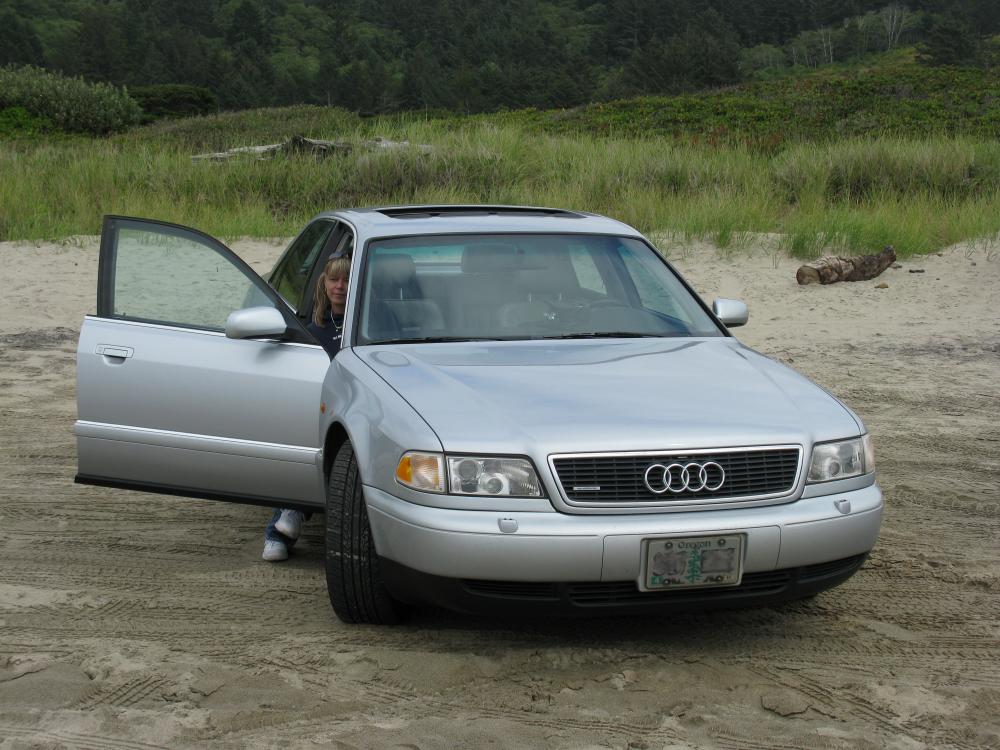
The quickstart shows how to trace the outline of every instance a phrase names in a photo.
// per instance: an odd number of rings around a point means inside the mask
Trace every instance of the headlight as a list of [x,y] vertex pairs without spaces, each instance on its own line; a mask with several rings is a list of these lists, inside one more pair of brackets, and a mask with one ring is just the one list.
[[396,478],[403,485],[415,489],[430,492],[441,493],[445,492],[445,480],[443,466],[443,458],[442,454],[410,451],[404,454],[397,465]]
[[874,471],[874,454],[871,438],[867,434],[861,437],[838,442],[818,444],[813,447],[812,457],[807,479],[809,483],[822,482],[859,476]]
[[456,494],[517,497],[541,497],[542,493],[539,479],[530,461],[522,458],[490,457],[447,456],[450,493]]

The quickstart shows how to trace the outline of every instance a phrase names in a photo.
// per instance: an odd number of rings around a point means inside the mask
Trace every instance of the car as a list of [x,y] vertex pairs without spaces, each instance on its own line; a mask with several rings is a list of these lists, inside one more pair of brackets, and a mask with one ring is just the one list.
[[[415,604],[438,605],[458,612],[538,616],[673,612],[776,603],[810,596],[841,583],[857,572],[876,543],[883,511],[870,436],[859,417],[824,388],[739,342],[729,331],[749,320],[744,302],[717,298],[709,308],[642,233],[613,219],[579,211],[529,207],[449,205],[356,209],[324,212],[305,225],[264,280],[222,243],[194,229],[147,219],[106,216],[101,239],[96,314],[85,316],[78,344],[78,483],[321,512],[325,514],[325,569],[332,609],[346,623],[395,623]],[[332,360],[306,329],[320,270],[329,257],[353,254],[342,347]]]

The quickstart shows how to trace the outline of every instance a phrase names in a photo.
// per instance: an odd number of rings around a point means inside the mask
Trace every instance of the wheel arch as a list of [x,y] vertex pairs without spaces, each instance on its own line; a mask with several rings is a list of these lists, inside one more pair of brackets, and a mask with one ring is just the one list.
[[330,425],[327,430],[324,441],[323,450],[323,470],[324,484],[329,481],[331,471],[334,459],[342,446],[347,442],[351,442],[349,434],[343,424],[337,421],[333,421]]

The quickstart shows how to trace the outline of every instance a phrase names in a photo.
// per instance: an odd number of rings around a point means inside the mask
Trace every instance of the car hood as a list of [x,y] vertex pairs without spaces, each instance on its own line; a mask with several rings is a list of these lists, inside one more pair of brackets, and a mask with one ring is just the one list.
[[656,450],[809,443],[858,435],[861,425],[840,402],[802,376],[729,338],[707,338],[457,343],[365,346],[353,350],[428,421],[446,451],[540,455],[569,452]]

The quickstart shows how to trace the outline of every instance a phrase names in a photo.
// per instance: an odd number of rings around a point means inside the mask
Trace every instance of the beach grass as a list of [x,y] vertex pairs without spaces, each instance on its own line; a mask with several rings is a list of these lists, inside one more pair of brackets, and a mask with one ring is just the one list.
[[[683,241],[706,239],[724,248],[740,249],[756,234],[779,236],[781,248],[797,256],[812,257],[825,252],[861,253],[892,244],[901,257],[935,250],[962,241],[992,244],[1000,232],[1000,142],[972,136],[862,137],[790,145],[772,152],[737,143],[705,144],[664,137],[620,138],[579,134],[544,134],[517,124],[475,119],[460,123],[411,117],[363,120],[335,110],[324,115],[304,107],[305,112],[289,118],[295,131],[282,130],[272,112],[199,118],[140,128],[112,138],[0,141],[0,240],[45,239],[98,232],[102,216],[107,213],[155,218],[193,226],[217,236],[290,236],[319,211],[337,207],[424,203],[494,203],[556,206],[596,212],[618,218],[646,232],[667,232]],[[358,144],[351,152],[317,160],[313,156],[241,157],[224,162],[192,162],[192,154],[208,150],[280,141],[294,133]],[[414,143],[412,148],[370,150],[362,143],[374,135]]]

